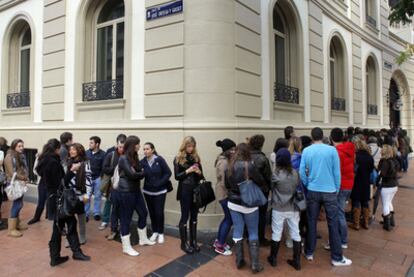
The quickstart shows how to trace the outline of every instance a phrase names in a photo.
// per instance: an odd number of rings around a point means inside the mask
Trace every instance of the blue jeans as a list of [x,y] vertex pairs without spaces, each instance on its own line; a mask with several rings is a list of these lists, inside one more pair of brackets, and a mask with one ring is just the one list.
[[[117,233],[119,225],[120,217],[120,206],[121,200],[119,196],[120,193],[116,190],[112,190],[110,194],[110,197],[108,202],[110,202],[110,207],[108,212],[110,213],[111,228],[111,232],[115,233],[116,231]],[[109,219],[103,222],[108,223]],[[108,217],[109,218],[109,214]]]
[[251,213],[247,214],[241,213],[236,211],[230,210],[231,217],[233,222],[233,240],[239,240],[243,239],[244,229],[245,224],[247,227],[250,242],[259,240],[258,235],[259,213],[259,209],[257,209],[257,210]]
[[139,217],[138,222],[138,228],[142,229],[146,227],[146,222],[148,213],[146,207],[144,198],[141,191],[137,192],[119,192],[120,206],[120,215],[121,231],[121,235],[124,236],[130,234],[130,225],[132,220],[133,212],[136,211]]
[[348,228],[346,219],[345,214],[346,201],[348,200],[351,194],[351,190],[340,190],[340,191],[337,197],[338,199],[338,210],[339,230],[339,234],[341,239],[341,243],[343,244],[347,244],[348,242],[348,231],[347,233]]
[[224,213],[224,217],[222,221],[219,226],[218,233],[218,240],[221,245],[224,245],[227,237],[233,224],[232,220],[228,206],[228,199],[224,199],[220,201],[219,202],[222,207]]
[[[101,213],[101,201],[102,195],[100,190],[101,180],[102,179],[98,178],[94,180],[92,180],[92,193],[94,197],[94,201],[93,214],[94,216],[102,214]],[[85,212],[88,217],[90,209],[91,203],[90,205],[91,199],[89,199],[89,200],[85,205]]]
[[313,255],[316,246],[317,236],[317,223],[320,211],[321,206],[324,206],[329,232],[329,238],[331,253],[331,259],[335,261],[341,261],[343,257],[342,252],[341,241],[339,233],[338,208],[338,201],[336,192],[330,193],[310,191],[309,189],[307,196],[308,229],[306,244],[305,255]]
[[22,197],[13,201],[10,213],[10,218],[18,218],[21,210],[23,206],[23,195]]

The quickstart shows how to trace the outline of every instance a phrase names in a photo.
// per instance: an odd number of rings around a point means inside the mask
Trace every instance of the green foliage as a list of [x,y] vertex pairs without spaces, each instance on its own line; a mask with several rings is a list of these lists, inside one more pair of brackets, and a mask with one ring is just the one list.
[[[414,13],[414,0],[400,0],[398,1],[389,1],[392,6],[391,7],[391,12],[389,16],[390,23],[400,23],[404,24],[411,23],[412,21],[410,17],[412,17]],[[391,2],[395,2],[393,5]]]

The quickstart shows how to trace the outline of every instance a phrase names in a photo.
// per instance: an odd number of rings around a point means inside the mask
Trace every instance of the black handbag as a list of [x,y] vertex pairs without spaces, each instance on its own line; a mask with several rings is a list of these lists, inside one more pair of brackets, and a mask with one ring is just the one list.
[[293,202],[296,209],[301,212],[306,210],[307,206],[306,200],[305,196],[303,192],[299,190],[295,190],[297,191],[295,192]]
[[212,183],[208,181],[204,180],[201,180],[199,184],[194,188],[193,193],[193,201],[197,209],[203,208],[204,206],[204,210],[203,213],[206,209],[207,205],[214,201],[215,201],[215,195],[214,191],[212,187]]
[[81,202],[76,194],[76,192],[71,188],[63,187],[57,199],[57,214],[58,218],[66,218],[74,215],[78,212]]
[[173,191],[173,186],[171,181],[169,179],[166,184],[167,192],[168,193],[172,191]]

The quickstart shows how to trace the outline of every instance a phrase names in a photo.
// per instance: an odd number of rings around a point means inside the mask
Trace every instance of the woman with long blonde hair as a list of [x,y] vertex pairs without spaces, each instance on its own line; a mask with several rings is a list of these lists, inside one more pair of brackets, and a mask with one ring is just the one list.
[[[180,201],[181,211],[181,216],[179,224],[180,237],[181,241],[181,249],[188,254],[192,254],[201,250],[197,244],[197,228],[198,210],[193,201],[193,191],[203,177],[202,168],[196,146],[196,142],[193,136],[186,136],[183,140],[178,153],[174,160],[174,172],[175,178],[178,182],[177,196],[177,200]],[[190,242],[187,241],[187,223],[190,217]]]

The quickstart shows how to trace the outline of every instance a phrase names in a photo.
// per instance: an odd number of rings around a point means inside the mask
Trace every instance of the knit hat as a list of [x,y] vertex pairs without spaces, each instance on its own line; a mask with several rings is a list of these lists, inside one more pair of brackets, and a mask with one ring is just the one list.
[[230,139],[226,138],[227,139],[220,140],[216,142],[216,146],[222,148],[222,151],[225,152],[236,146],[235,142]]
[[291,155],[287,148],[282,148],[278,150],[276,154],[276,165],[279,166],[286,167],[291,166]]

